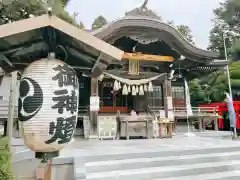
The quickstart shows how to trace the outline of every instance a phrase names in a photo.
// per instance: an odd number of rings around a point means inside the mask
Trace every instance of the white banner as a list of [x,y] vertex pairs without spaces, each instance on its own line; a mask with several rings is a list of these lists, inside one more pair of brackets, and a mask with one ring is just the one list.
[[190,94],[188,84],[186,80],[184,78],[185,90],[185,99],[187,111],[186,114],[187,112],[187,116],[192,116],[193,114],[191,105]]

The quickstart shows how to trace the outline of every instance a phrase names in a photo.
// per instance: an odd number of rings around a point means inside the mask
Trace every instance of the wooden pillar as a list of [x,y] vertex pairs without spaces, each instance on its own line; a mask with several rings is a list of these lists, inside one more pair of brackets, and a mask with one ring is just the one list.
[[[97,135],[98,118],[98,112],[96,111],[90,111],[89,117],[90,121],[90,132],[91,134],[89,135]],[[98,79],[96,78],[91,78],[91,96],[99,96],[98,83]]]
[[218,117],[216,117],[218,116],[214,117],[214,130],[217,131],[218,131]]
[[174,120],[173,107],[172,92],[171,80],[168,79],[166,74],[166,76],[163,84],[164,104],[165,114],[167,118],[171,119],[169,120]]
[[236,113],[236,127],[239,127],[240,124],[239,119],[239,109],[238,111],[239,107],[238,104],[235,104],[234,109]]
[[11,73],[11,84],[10,89],[9,104],[8,111],[7,128],[7,136],[8,136],[10,152],[12,152],[12,145],[13,129],[13,125],[15,112],[16,102],[17,104],[16,99],[18,99],[17,94],[17,85],[16,87],[17,81],[18,73],[19,72],[15,71]]
[[39,180],[51,180],[51,164],[49,163],[42,163],[37,167],[36,172],[36,179]]
[[223,112],[218,109],[218,114],[220,117],[218,119],[218,125],[219,123],[218,127],[219,129],[223,129],[224,128],[223,117],[222,119],[223,113]]
[[203,129],[203,122],[202,117],[198,117],[199,129],[200,133]]

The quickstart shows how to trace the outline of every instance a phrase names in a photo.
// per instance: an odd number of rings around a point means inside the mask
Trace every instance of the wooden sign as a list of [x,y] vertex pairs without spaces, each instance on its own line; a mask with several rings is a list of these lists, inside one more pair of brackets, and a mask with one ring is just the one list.
[[146,61],[152,61],[167,62],[173,62],[174,60],[175,59],[171,56],[164,56],[152,55],[148,54],[134,53],[124,53],[122,60],[123,59],[133,60]]
[[100,100],[99,96],[91,96],[90,99],[90,111],[95,111],[95,112],[99,111],[100,107]]
[[138,60],[129,60],[129,72],[128,73],[132,75],[139,75],[139,73],[140,65]]

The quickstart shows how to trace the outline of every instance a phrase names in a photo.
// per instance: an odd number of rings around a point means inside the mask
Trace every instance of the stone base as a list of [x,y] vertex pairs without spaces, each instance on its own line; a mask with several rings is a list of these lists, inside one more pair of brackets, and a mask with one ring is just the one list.
[[36,152],[35,154],[35,158],[40,159],[47,160],[52,159],[59,156],[59,151],[54,151],[56,152]]
[[88,139],[90,135],[90,127],[89,116],[84,116],[83,119],[84,134],[84,138]]

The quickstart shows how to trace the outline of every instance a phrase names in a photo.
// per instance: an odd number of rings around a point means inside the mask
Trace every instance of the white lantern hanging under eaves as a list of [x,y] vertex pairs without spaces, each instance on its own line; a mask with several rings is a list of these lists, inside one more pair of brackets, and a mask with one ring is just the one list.
[[20,83],[20,88],[18,113],[19,123],[26,146],[36,152],[48,153],[49,152],[57,152],[70,142],[74,134],[77,122],[79,89],[78,80],[75,71],[68,65],[62,61],[58,60],[43,59],[41,60],[35,61],[28,66],[23,73]]

